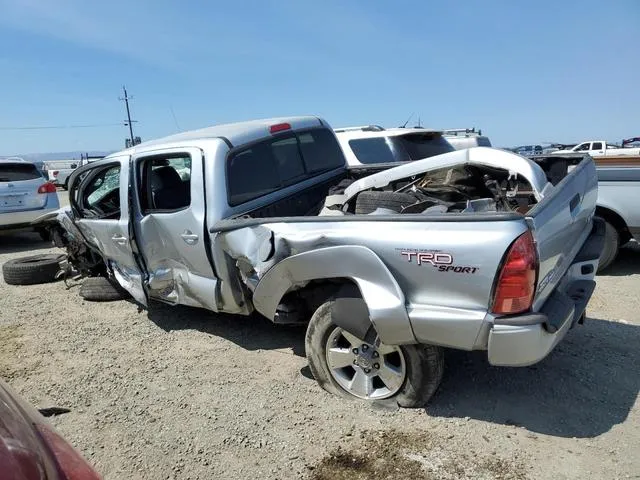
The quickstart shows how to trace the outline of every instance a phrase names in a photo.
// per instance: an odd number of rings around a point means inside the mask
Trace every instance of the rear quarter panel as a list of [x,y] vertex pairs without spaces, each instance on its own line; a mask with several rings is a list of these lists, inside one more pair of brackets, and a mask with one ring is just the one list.
[[[443,306],[487,311],[495,276],[503,256],[509,246],[527,227],[523,218],[516,215],[506,216],[504,220],[478,221],[480,215],[475,215],[474,221],[449,221],[430,221],[421,216],[404,215],[385,218],[381,221],[340,221],[327,217],[327,221],[315,219],[307,222],[262,223],[262,226],[273,232],[276,251],[268,263],[274,264],[286,257],[325,247],[345,245],[365,246],[374,252],[382,261],[397,281],[403,292],[408,306]],[[347,278],[350,267],[345,263],[343,269]]]

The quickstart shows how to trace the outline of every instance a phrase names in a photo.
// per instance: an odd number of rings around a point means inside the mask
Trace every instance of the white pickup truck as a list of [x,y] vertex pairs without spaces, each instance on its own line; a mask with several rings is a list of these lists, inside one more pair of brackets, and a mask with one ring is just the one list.
[[68,188],[68,184],[69,178],[74,171],[79,167],[103,158],[103,156],[92,156],[83,154],[79,161],[75,161],[62,162],[62,168],[60,168],[61,162],[49,162],[47,166],[48,168],[48,178],[54,185],[63,187],[66,191]]
[[568,150],[558,150],[561,152],[573,152],[588,153],[591,157],[614,156],[640,156],[640,148],[620,147],[612,144],[608,144],[605,140],[595,140],[591,141],[583,142]]

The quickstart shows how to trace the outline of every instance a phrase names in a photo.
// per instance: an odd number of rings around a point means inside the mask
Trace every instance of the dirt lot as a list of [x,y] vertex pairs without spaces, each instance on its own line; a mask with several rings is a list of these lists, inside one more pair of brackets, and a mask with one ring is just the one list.
[[[31,402],[41,407],[60,406],[71,410],[51,421],[108,479],[329,478],[528,479],[640,478],[640,253],[640,248],[625,249],[610,275],[600,276],[586,326],[575,329],[550,357],[528,369],[490,368],[482,353],[448,352],[445,380],[427,410],[387,410],[335,398],[323,392],[309,376],[303,345],[304,329],[276,327],[263,320],[217,316],[201,310],[154,305],[148,313],[125,301],[103,304],[85,302],[77,295],[77,285],[67,290],[63,283],[26,287],[9,286],[0,281],[0,374]],[[14,257],[48,250],[32,233],[0,237],[0,264]]]

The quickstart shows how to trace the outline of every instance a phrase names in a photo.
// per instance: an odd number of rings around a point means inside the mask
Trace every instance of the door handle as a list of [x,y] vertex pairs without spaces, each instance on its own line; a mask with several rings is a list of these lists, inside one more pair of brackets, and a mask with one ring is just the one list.
[[569,203],[571,213],[573,213],[580,203],[581,197],[580,199],[580,194],[577,194],[571,199],[570,204]]
[[198,234],[193,234],[190,230],[186,230],[180,235],[185,242],[186,243],[190,245],[192,245],[196,244],[199,238]]
[[116,243],[122,245],[126,244],[127,240],[127,238],[121,235],[120,235],[117,234],[112,236],[112,240]]

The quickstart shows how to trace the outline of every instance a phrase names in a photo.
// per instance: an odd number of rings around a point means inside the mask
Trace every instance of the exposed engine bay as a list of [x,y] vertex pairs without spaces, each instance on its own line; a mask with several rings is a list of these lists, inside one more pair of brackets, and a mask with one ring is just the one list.
[[[364,190],[351,197],[343,205],[327,203],[321,215],[343,214],[432,214],[486,212],[517,212],[525,215],[537,202],[531,186],[525,178],[509,170],[482,165],[460,164],[452,167],[447,167],[425,173],[391,181],[383,187]],[[351,182],[344,181],[330,192],[330,196],[343,194]]]

